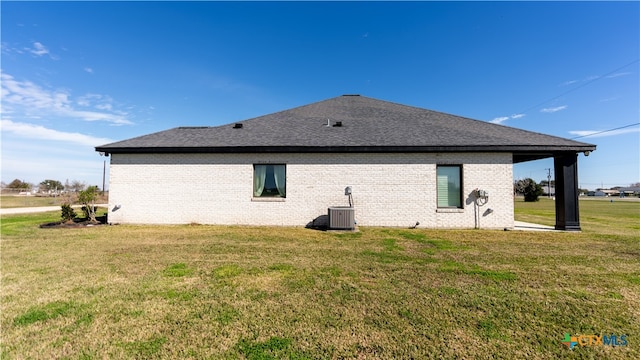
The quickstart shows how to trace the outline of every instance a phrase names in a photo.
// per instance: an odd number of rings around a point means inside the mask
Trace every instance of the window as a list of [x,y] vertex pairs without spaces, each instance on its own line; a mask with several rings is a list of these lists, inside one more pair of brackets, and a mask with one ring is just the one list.
[[286,198],[286,165],[280,164],[275,165],[271,164],[254,164],[253,191],[253,197],[277,197]]
[[437,168],[437,208],[462,208],[462,190],[461,173],[462,167],[459,165],[449,166],[439,165]]

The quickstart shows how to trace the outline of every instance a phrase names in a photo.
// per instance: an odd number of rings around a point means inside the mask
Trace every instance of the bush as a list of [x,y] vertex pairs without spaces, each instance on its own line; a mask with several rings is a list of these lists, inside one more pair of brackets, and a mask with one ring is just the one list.
[[61,205],[61,217],[64,222],[72,221],[77,215],[73,209],[70,204],[65,203]]

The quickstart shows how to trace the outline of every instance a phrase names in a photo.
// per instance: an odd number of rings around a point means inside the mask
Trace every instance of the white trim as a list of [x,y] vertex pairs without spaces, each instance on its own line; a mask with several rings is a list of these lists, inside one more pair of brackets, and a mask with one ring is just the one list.
[[438,213],[463,213],[466,211],[462,208],[437,208],[436,211]]

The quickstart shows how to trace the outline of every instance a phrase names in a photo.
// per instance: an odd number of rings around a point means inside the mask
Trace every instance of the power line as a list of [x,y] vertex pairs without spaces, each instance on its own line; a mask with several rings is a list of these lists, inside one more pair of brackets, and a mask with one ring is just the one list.
[[605,130],[589,134],[579,136],[571,138],[571,140],[577,139],[580,138],[587,137],[600,134],[609,132],[622,129],[627,128],[634,126],[640,125],[640,122],[636,123],[635,123],[619,127],[607,130]]
[[577,90],[581,88],[591,84],[596,81],[606,77],[640,61],[640,59],[636,59],[629,63],[624,65],[593,79],[586,82],[564,92],[556,96],[539,103],[534,106],[528,108],[520,113],[525,113],[538,107],[544,104],[557,99],[567,94]]

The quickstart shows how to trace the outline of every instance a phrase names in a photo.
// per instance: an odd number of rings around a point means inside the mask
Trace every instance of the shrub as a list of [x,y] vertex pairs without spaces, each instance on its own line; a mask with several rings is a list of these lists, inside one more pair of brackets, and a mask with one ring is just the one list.
[[66,203],[61,205],[61,217],[64,222],[68,222],[73,220],[77,215],[73,209],[70,204]]

